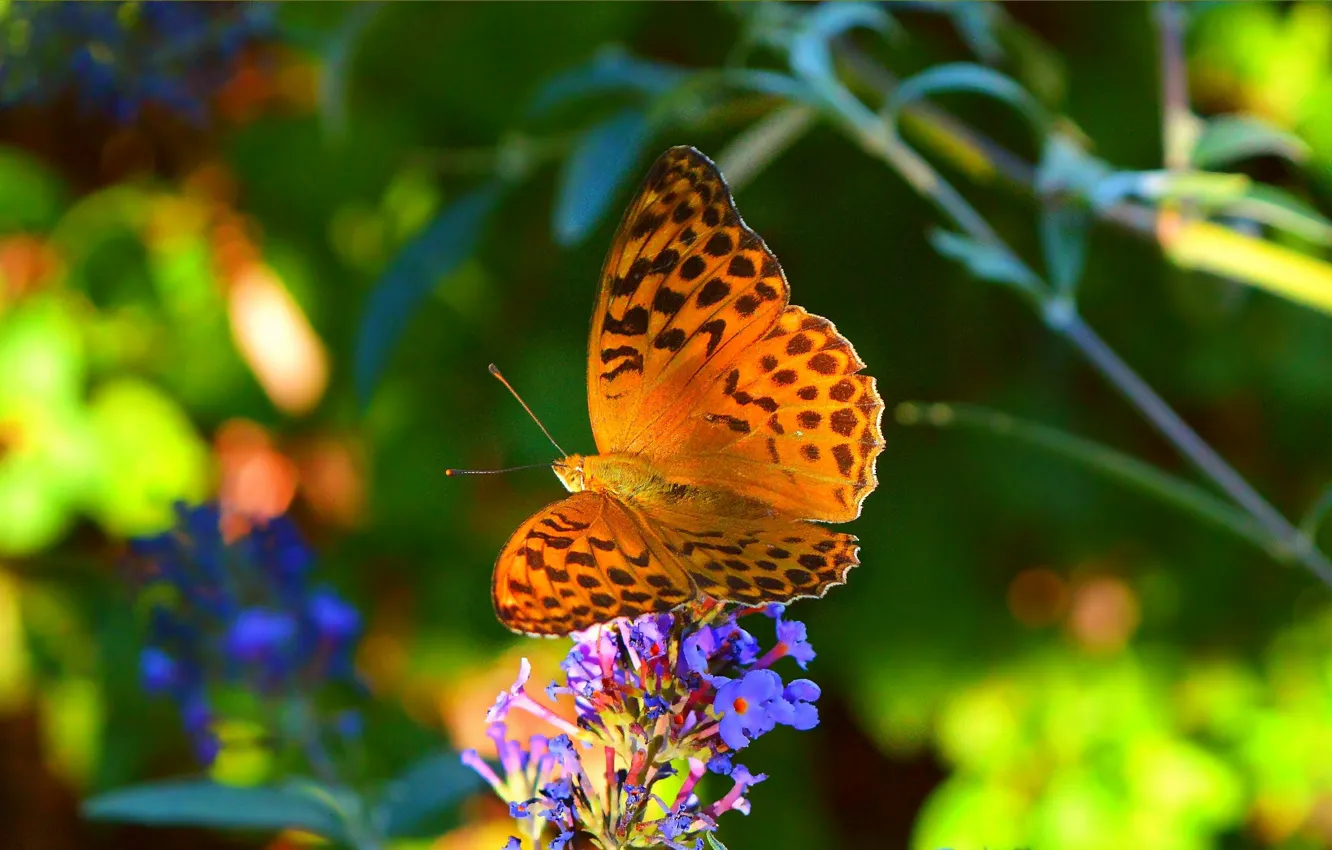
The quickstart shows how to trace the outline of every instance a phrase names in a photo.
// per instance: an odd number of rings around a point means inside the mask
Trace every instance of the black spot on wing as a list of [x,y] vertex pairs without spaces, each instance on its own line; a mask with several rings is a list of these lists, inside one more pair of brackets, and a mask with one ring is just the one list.
[[645,334],[647,329],[649,314],[648,310],[641,305],[633,307],[627,311],[622,319],[615,319],[608,311],[605,315],[603,323],[603,331],[623,336],[636,336]]

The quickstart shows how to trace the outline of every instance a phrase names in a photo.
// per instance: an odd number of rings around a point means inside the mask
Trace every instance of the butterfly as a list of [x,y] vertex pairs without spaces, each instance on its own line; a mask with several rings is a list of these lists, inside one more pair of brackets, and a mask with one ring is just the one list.
[[740,217],[728,187],[714,162],[690,146],[668,149],[653,165],[621,221],[603,269],[592,321],[587,377],[589,409],[598,455],[568,455],[552,467],[571,495],[537,512],[516,530],[497,558],[492,599],[499,619],[513,632],[559,636],[616,618],[672,609],[700,597],[751,605],[823,595],[858,564],[857,539],[822,526],[856,519],[866,496],[876,487],[875,462],[884,445],[880,421],[884,404],[855,349],[827,320],[788,303],[789,286],[776,257]]

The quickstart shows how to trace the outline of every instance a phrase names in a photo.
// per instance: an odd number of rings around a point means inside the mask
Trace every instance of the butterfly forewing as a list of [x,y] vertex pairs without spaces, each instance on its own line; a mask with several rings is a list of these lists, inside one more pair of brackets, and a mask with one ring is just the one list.
[[741,220],[724,180],[710,160],[691,148],[672,148],[657,160],[623,220],[608,259],[593,323],[589,369],[589,404],[599,449],[651,456],[667,478],[738,492],[767,502],[776,512],[800,519],[846,521],[857,517],[864,497],[876,487],[875,461],[883,446],[880,422],[883,405],[871,377],[857,374],[864,365],[849,342],[827,320],[788,304],[789,287],[774,254]]
[[739,216],[725,182],[711,161],[691,147],[671,148],[656,161],[622,221],[605,266],[590,339],[588,383],[590,413],[599,451],[641,452],[652,443],[660,451],[671,451],[660,439],[673,433],[697,402],[712,377],[768,331],[787,304],[788,288],[776,258]]
[[564,634],[618,617],[632,617],[651,611],[667,610],[694,596],[694,589],[677,560],[666,554],[665,560],[650,548],[641,527],[628,508],[609,495],[584,491],[548,506],[524,522],[506,544],[497,561],[493,586],[494,607],[501,621],[512,630],[530,634]]
[[880,422],[884,406],[871,377],[857,373],[864,365],[850,344],[827,320],[790,305],[773,327],[709,385],[706,395],[680,427],[679,450],[659,462],[662,475],[712,489],[742,488],[743,494],[761,500],[778,513],[803,519],[843,522],[858,516],[863,499],[876,485],[875,462],[884,445]]

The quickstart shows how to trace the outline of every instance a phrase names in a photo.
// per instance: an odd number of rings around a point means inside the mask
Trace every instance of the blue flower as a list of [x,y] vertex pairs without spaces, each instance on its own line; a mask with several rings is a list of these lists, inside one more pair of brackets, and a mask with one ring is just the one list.
[[792,718],[792,706],[782,698],[783,685],[780,677],[770,669],[750,670],[737,680],[726,680],[718,689],[713,705],[720,719],[719,731],[723,741],[733,749],[740,749],[748,745],[752,740],[769,731],[778,723],[789,722]]
[[721,775],[729,775],[732,771],[732,761],[729,753],[719,753],[712,756],[707,762],[706,767],[710,772]]
[[227,640],[228,651],[239,661],[253,663],[280,660],[280,656],[288,649],[297,632],[297,623],[290,614],[260,608],[242,610],[231,626]]
[[[221,511],[214,505],[178,506],[176,527],[167,533],[132,541],[130,545],[144,587],[170,591],[156,595],[150,611],[148,643],[140,657],[140,672],[146,692],[167,694],[178,703],[184,725],[205,763],[217,752],[217,742],[209,730],[214,718],[208,695],[215,685],[241,685],[276,703],[296,696],[311,697],[324,682],[339,681],[358,686],[351,660],[362,622],[356,609],[328,588],[310,589],[306,578],[314,558],[293,523],[280,517],[228,543],[221,534]],[[359,714],[351,712],[318,718],[328,732],[347,740],[359,736]]]
[[548,846],[550,850],[563,850],[576,835],[571,831],[564,831],[558,836],[550,841]]
[[812,704],[820,697],[821,691],[817,684],[807,679],[797,679],[789,683],[783,691],[783,698],[792,705],[792,718],[787,724],[798,730],[805,731],[814,728],[819,722],[818,709]]
[[522,842],[516,837],[510,836],[501,850],[522,850]]
[[794,659],[802,669],[806,669],[809,662],[815,658],[816,654],[807,639],[807,630],[805,624],[801,622],[784,620],[779,617],[776,624],[776,634],[779,646],[785,648],[785,653]]
[[155,647],[148,647],[140,653],[141,680],[145,691],[151,694],[161,694],[170,691],[178,683],[179,671],[177,663],[167,652]]
[[315,627],[317,633],[321,639],[333,644],[342,644],[354,638],[360,630],[361,620],[358,610],[328,588],[321,588],[312,593],[307,605],[307,612]]

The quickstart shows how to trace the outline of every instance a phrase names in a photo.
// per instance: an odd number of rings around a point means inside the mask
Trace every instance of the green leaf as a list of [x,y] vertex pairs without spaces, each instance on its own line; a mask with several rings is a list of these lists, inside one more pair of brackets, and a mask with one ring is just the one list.
[[403,248],[371,292],[365,315],[358,330],[354,359],[354,379],[358,397],[362,405],[366,403],[397,339],[410,317],[440,280],[457,269],[474,251],[482,229],[501,196],[502,185],[493,180],[447,206],[422,232]]
[[1225,115],[1207,121],[1193,151],[1192,164],[1199,169],[1214,169],[1228,166],[1250,157],[1270,155],[1283,157],[1297,163],[1305,161],[1310,153],[1309,145],[1297,136],[1274,126],[1254,116],[1238,115]]
[[1009,105],[1025,117],[1038,138],[1045,138],[1051,124],[1051,117],[1042,104],[1014,80],[996,71],[974,63],[952,63],[934,67],[909,78],[901,83],[884,106],[883,115],[895,123],[897,116],[905,105],[935,94],[949,92],[971,92],[986,95]]
[[457,753],[443,752],[423,759],[410,767],[388,787],[375,812],[375,819],[387,837],[416,836],[419,830],[428,826],[433,816],[458,803],[480,786],[480,779],[476,773],[462,764]]
[[929,235],[932,246],[940,253],[963,264],[974,276],[988,281],[1013,285],[1027,293],[1035,293],[1040,284],[1031,273],[1005,246],[985,244],[967,236],[934,228]]
[[1195,485],[1165,473],[1153,466],[1098,443],[1040,424],[1023,420],[979,406],[955,404],[904,402],[896,408],[896,420],[903,425],[928,425],[940,428],[962,426],[1017,440],[1071,460],[1226,531],[1273,556],[1269,536],[1250,516]]
[[713,832],[705,833],[708,846],[711,850],[727,850],[726,846],[716,838]]
[[237,787],[222,785],[206,780],[181,780],[135,786],[102,794],[83,802],[82,815],[91,820],[169,826],[193,826],[206,828],[272,831],[294,828],[305,830],[335,841],[343,840],[345,833],[342,815],[330,802],[333,797],[324,798],[296,787]]
[[651,126],[646,111],[636,108],[627,109],[592,127],[581,136],[562,169],[553,212],[553,229],[556,241],[565,246],[577,244],[587,237],[605,215],[617,193],[630,178],[650,137]]
[[639,59],[616,45],[599,51],[588,63],[553,77],[539,89],[528,111],[532,115],[537,117],[547,114],[559,106],[571,100],[604,93],[636,93],[654,96],[664,94],[675,87],[691,74],[685,69],[663,63]]
[[1228,215],[1248,219],[1272,226],[1305,239],[1325,245],[1332,245],[1332,223],[1312,206],[1288,192],[1275,186],[1254,183],[1250,185],[1239,198],[1220,205],[1218,211]]

